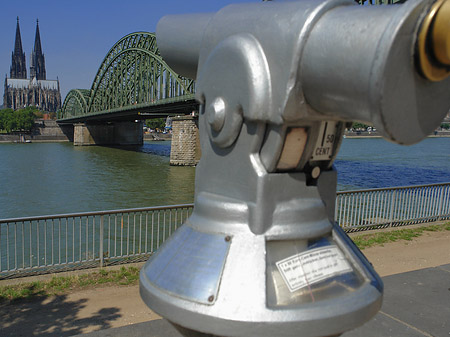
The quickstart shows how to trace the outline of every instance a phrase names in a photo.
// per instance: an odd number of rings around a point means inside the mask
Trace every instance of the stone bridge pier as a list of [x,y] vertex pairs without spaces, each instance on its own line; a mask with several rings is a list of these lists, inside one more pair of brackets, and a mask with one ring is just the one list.
[[78,146],[91,145],[143,145],[143,122],[125,121],[127,122],[113,122],[102,124],[94,124],[84,123],[74,124],[74,145]]
[[198,118],[187,114],[186,116],[172,117],[172,139],[170,161],[170,165],[183,166],[195,166],[199,162],[201,155],[200,143],[198,127]]
[[[75,146],[100,145],[142,145],[144,137],[143,128],[143,122],[127,121],[125,122],[91,123],[79,123],[73,125],[73,142]],[[201,155],[200,143],[198,127],[198,117],[189,115],[172,117],[172,136],[170,160],[170,165],[179,166],[196,166],[200,159]]]

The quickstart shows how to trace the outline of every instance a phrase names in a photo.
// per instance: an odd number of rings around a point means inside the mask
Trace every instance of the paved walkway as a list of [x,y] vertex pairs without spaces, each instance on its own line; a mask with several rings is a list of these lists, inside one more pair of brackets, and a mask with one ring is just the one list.
[[[415,271],[384,277],[383,279],[385,286],[385,295],[382,308],[378,314],[369,322],[357,329],[342,335],[342,337],[413,337],[450,336],[450,264]],[[148,322],[136,324],[129,326],[98,331],[77,336],[80,337],[136,337],[140,336],[155,337],[182,337],[166,320],[161,319]]]

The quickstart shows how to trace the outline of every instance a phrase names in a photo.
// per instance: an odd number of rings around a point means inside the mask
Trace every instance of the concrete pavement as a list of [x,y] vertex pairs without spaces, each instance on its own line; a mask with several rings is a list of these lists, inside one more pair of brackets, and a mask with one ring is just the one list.
[[[379,313],[370,321],[361,327],[341,335],[345,337],[428,337],[434,336],[439,337],[450,336],[450,264],[383,277],[385,288],[383,306]],[[142,336],[153,337],[182,337],[166,320],[155,320],[117,328],[102,330],[80,335],[77,337],[138,337]]]

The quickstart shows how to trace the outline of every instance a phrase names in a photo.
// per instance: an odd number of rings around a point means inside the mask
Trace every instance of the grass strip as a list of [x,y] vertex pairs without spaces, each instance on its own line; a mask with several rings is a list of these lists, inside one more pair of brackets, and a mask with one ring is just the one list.
[[422,235],[426,232],[431,232],[450,231],[450,223],[445,223],[447,224],[439,225],[425,226],[414,228],[404,228],[396,230],[360,235],[355,236],[351,238],[361,250],[371,247],[380,245],[382,246],[387,243],[394,242],[401,240],[411,241],[414,238],[416,238]]
[[22,299],[28,299],[36,297],[46,297],[54,295],[60,295],[70,291],[89,288],[104,284],[117,285],[130,285],[137,284],[139,277],[139,268],[132,267],[122,267],[118,270],[108,270],[102,269],[99,271],[80,275],[68,276],[54,276],[48,281],[42,281],[30,282],[21,284],[4,286],[0,286],[0,302],[9,301],[16,301]]

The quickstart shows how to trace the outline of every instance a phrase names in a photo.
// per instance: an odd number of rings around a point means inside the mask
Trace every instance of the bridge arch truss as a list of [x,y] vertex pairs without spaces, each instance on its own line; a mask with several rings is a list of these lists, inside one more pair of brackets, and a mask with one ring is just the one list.
[[96,75],[90,90],[74,89],[69,92],[64,102],[61,117],[62,119],[94,114],[100,112],[120,109],[127,107],[157,104],[171,101],[188,96],[192,98],[195,91],[195,82],[191,79],[184,78],[173,71],[162,58],[157,47],[155,34],[146,32],[136,32],[123,37],[112,47],[102,62]]
[[88,109],[88,103],[90,96],[90,90],[86,89],[72,89],[67,95],[64,101],[62,108],[65,117],[76,117],[81,116],[87,113]]

